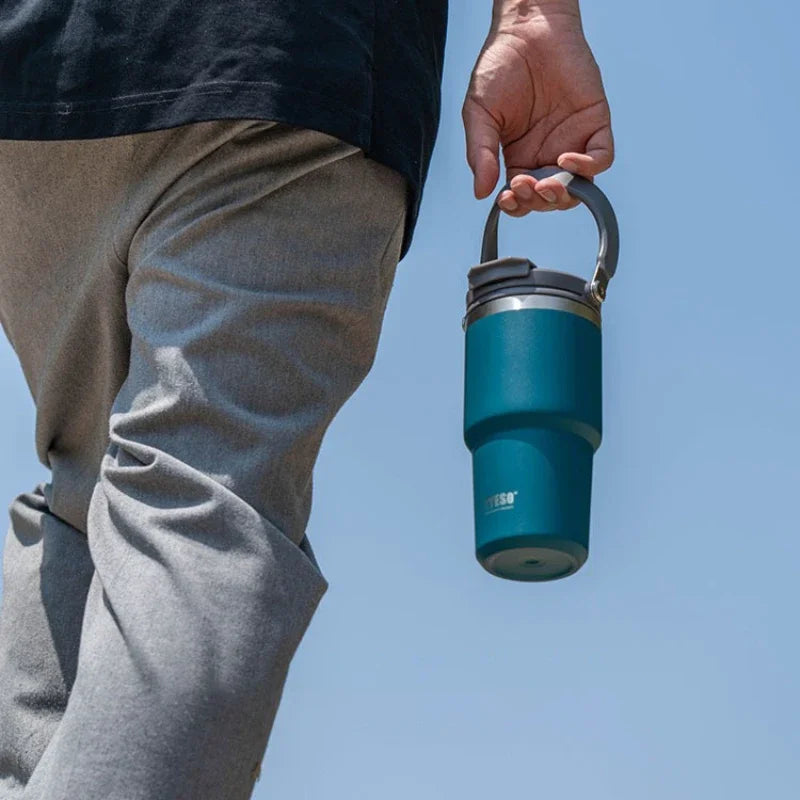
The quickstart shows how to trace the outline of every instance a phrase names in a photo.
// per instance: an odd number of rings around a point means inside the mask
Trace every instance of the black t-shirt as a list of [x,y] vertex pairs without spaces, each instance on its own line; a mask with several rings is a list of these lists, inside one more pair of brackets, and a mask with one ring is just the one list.
[[409,212],[402,255],[408,251],[439,122],[441,80],[448,0],[103,0],[9,0],[0,4],[0,138],[37,140],[93,138],[166,128],[194,121],[228,118],[268,119],[326,132],[363,149],[367,155],[401,172],[409,181]]

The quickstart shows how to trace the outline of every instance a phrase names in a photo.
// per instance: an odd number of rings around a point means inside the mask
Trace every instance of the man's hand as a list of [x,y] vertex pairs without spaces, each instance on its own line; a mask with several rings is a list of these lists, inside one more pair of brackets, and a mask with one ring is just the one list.
[[514,217],[528,212],[570,208],[579,204],[555,178],[539,180],[520,172],[554,164],[590,179],[610,166],[614,158],[609,108],[598,67],[582,31],[578,0],[495,0],[491,29],[474,68],[462,112],[466,136],[468,162],[474,174],[474,195],[480,200],[493,192],[500,175],[498,151],[501,144],[511,190],[501,193],[499,206]]

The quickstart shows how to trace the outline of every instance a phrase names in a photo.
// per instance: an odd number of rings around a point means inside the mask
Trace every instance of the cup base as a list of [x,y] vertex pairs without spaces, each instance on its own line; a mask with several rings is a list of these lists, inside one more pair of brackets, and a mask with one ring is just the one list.
[[498,577],[513,580],[529,582],[539,582],[555,580],[574,574],[586,561],[588,554],[584,547],[574,541],[537,536],[524,537],[514,537],[514,541],[495,542],[477,552],[478,561],[490,573]]

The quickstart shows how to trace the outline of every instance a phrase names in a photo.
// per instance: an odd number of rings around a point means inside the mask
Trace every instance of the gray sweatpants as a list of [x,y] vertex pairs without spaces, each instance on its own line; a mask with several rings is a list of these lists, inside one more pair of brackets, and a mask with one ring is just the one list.
[[245,800],[252,793],[291,659],[327,586],[304,534],[310,508],[313,467],[325,428],[370,370],[401,246],[405,215],[405,183],[400,174],[365,157],[362,151],[327,135],[272,122],[222,120],[105,139],[42,142],[0,140],[0,321],[18,357],[36,406],[36,449],[52,479],[13,500],[3,556],[3,593],[0,614],[0,800]]

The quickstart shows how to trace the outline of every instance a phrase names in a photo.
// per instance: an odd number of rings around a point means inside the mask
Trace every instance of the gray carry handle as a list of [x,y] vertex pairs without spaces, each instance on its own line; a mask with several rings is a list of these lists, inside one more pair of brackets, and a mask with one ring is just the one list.
[[[591,294],[598,303],[605,300],[608,282],[616,271],[619,252],[619,231],[615,213],[607,197],[593,182],[558,167],[546,167],[527,172],[538,180],[555,176],[567,189],[569,193],[583,202],[591,212],[597,224],[600,240],[595,271],[591,281],[587,285],[587,293]],[[481,255],[481,263],[496,260],[498,256],[498,225],[500,210],[496,200],[489,214],[484,232]],[[500,193],[510,188],[507,183]]]

